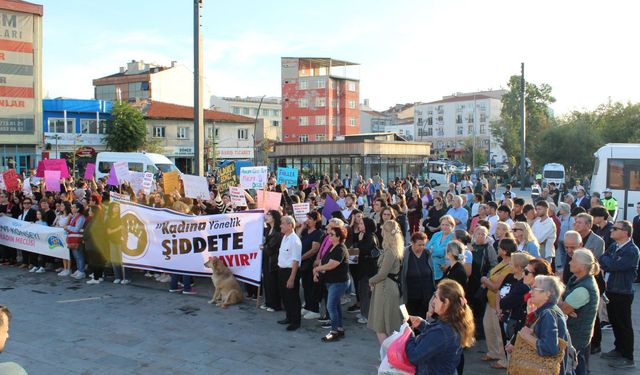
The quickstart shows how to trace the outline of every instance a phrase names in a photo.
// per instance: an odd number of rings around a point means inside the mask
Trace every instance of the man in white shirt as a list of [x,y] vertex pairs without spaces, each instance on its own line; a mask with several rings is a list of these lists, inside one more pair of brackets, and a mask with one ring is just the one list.
[[537,201],[535,208],[537,218],[535,220],[532,226],[532,230],[540,246],[540,254],[552,265],[556,264],[554,263],[555,252],[554,243],[556,239],[556,227],[554,221],[548,215],[549,204],[545,201]]
[[492,201],[491,201],[486,204],[486,205],[488,209],[488,215],[487,219],[490,224],[490,235],[493,236],[495,235],[495,231],[497,223],[499,220],[499,218],[496,212],[498,207],[496,203]]
[[294,231],[295,225],[295,219],[290,216],[283,216],[281,220],[281,230],[283,234],[283,238],[280,246],[278,258],[278,280],[280,292],[286,313],[286,318],[277,322],[280,324],[287,324],[287,330],[292,331],[298,329],[301,323],[301,301],[299,291],[299,278],[297,274],[302,255],[302,246],[301,241]]
[[504,222],[509,225],[510,228],[513,228],[514,223],[510,216],[511,214],[511,210],[508,206],[504,205],[502,205],[498,208],[497,212],[497,216],[498,214],[499,221]]
[[356,197],[355,194],[351,193],[345,197],[345,207],[341,212],[344,218],[348,222],[352,212],[355,208]]

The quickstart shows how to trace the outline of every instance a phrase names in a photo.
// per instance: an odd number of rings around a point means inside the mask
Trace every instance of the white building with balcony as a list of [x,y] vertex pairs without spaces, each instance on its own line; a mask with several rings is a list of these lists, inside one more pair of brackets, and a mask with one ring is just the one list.
[[211,96],[210,101],[211,106],[210,109],[250,117],[256,119],[263,120],[264,132],[264,137],[274,141],[282,141],[282,108],[281,99],[277,97],[248,97],[242,98],[238,96],[234,97],[225,97]]

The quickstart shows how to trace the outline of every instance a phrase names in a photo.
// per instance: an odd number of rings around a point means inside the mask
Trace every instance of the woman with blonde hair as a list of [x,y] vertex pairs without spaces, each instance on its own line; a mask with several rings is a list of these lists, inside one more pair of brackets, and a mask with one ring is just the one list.
[[396,329],[402,324],[402,316],[399,307],[401,303],[399,279],[404,250],[404,240],[398,223],[393,220],[387,220],[382,227],[382,247],[378,260],[378,273],[369,279],[369,285],[372,291],[367,326],[376,333],[380,344]]
[[539,250],[540,246],[528,223],[524,222],[515,222],[513,228],[513,233],[516,240],[518,244],[518,251],[522,251],[527,253],[536,258],[540,256]]
[[409,316],[410,326],[420,332],[418,336],[410,337],[405,347],[406,354],[410,362],[416,366],[416,374],[454,374],[458,366],[463,367],[463,348],[470,348],[475,342],[474,334],[475,328],[473,316],[471,310],[467,304],[463,288],[456,281],[447,279],[440,282],[430,304],[426,319],[434,321],[428,322],[421,317]]
[[505,222],[500,221],[496,223],[495,233],[494,238],[495,236],[495,241],[493,242],[493,246],[496,253],[499,253],[499,244],[502,239],[509,238],[515,240],[510,226]]

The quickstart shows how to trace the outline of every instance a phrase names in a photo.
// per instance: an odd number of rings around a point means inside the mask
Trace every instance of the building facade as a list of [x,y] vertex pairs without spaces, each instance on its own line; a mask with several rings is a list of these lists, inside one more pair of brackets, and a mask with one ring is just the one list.
[[143,100],[150,100],[187,106],[193,106],[194,99],[193,94],[193,72],[183,65],[173,61],[170,66],[162,66],[141,61],[131,60],[126,67],[120,67],[119,72],[114,74],[93,80],[95,98],[99,100],[115,101],[120,100],[133,103]]
[[363,109],[361,106],[360,117],[360,133],[379,133],[389,131],[387,128],[393,125],[393,117],[373,110]]
[[250,117],[255,119],[262,120],[264,134],[265,138],[275,141],[282,141],[282,107],[280,98],[276,97],[247,97],[243,98],[239,97],[223,97],[211,96],[211,109],[224,112]]
[[[183,173],[192,174],[194,170],[194,136],[193,107],[181,106],[175,104],[149,101],[142,108],[147,125],[149,139],[162,149],[164,155],[171,159]],[[205,138],[205,152],[210,166],[214,161],[229,160],[239,160],[254,159],[254,142],[255,120],[251,118],[224,112],[209,110],[204,110]]]
[[359,64],[328,58],[306,58],[285,57],[281,59],[282,107],[282,142],[301,142],[333,140],[338,136],[358,134],[360,131],[359,94],[360,80],[356,78]]
[[20,173],[35,167],[42,156],[42,120],[42,24],[43,6],[17,0],[0,0],[0,169],[14,168]]
[[499,119],[502,106],[500,98],[504,92],[503,90],[472,93],[461,93],[450,96],[446,96],[441,100],[425,103],[416,104],[414,121],[415,133],[415,140],[430,142],[436,155],[444,157],[453,157],[461,154],[466,142],[475,142],[475,147],[484,151],[497,162],[505,161],[505,155],[490,132],[490,123]]

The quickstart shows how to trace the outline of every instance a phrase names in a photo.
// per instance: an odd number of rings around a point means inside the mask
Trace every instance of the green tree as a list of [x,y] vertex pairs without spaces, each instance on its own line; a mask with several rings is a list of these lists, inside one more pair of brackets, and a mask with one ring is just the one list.
[[[521,97],[521,81],[519,75],[513,75],[508,82],[509,91],[502,98],[502,106],[500,119],[491,124],[491,133],[506,154],[510,162],[515,161],[519,156],[521,150],[520,141]],[[525,88],[526,126],[526,144],[527,156],[535,163],[540,134],[552,126],[553,120],[548,106],[556,100],[551,94],[552,87],[545,83],[538,85],[526,81]]]
[[107,131],[106,140],[107,148],[113,151],[120,152],[134,152],[140,150],[146,143],[147,130],[143,115],[140,110],[127,103],[119,102],[113,106],[110,118],[107,123]]
[[[464,142],[464,152],[462,156],[462,161],[471,167],[473,163],[473,137],[467,137]],[[480,147],[481,139],[476,139],[475,156],[476,156],[475,161],[476,166],[478,166],[487,163],[487,151]]]

